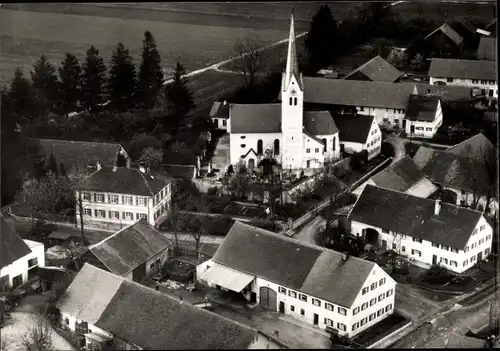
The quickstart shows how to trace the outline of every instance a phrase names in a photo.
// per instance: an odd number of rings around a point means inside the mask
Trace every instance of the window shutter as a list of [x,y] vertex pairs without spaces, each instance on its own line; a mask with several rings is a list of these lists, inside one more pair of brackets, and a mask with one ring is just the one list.
[[91,194],[93,195],[93,202],[96,202],[96,194],[95,193]]
[[122,197],[122,204],[126,203],[125,202],[123,194]]
[[122,212],[122,219],[125,219],[125,212]]
[[96,210],[94,210],[94,214],[96,218],[98,215],[98,211]]

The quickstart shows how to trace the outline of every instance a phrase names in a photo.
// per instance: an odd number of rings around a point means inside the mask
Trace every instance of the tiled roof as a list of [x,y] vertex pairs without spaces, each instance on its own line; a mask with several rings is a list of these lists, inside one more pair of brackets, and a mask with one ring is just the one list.
[[318,135],[332,135],[338,133],[337,127],[330,112],[326,111],[304,111],[303,120],[303,124],[306,131],[315,136]]
[[153,177],[149,174],[140,172],[141,170],[122,167],[118,167],[114,169],[110,167],[104,167],[90,175],[80,182],[79,190],[110,192],[121,194],[125,194],[145,196],[154,196],[168,184],[166,182]]
[[407,106],[409,95],[415,92],[415,84],[409,84],[361,81],[338,79],[339,80],[314,77],[304,77],[304,84],[305,88],[304,95],[304,102],[308,103],[337,105],[356,106],[377,107],[382,108],[405,109]]
[[449,24],[445,23],[444,24],[435,30],[425,37],[425,39],[431,37],[435,34],[439,32],[443,33],[446,36],[451,40],[458,46],[459,45],[463,42],[463,40],[462,36],[453,29]]
[[360,72],[372,81],[385,82],[393,83],[403,74],[396,69],[396,68],[381,57],[377,55],[373,58],[359,67],[354,70],[346,75],[343,79],[350,79],[355,73]]
[[431,96],[414,95],[410,95],[408,106],[405,113],[405,118],[409,120],[414,121],[432,122],[435,120],[438,107],[439,103],[439,98],[431,95]]
[[497,68],[496,62],[484,60],[470,60],[454,59],[432,58],[428,74],[429,77],[439,77],[482,80],[497,80],[496,68]]
[[214,118],[229,118],[229,106],[230,104],[225,101],[223,102],[216,101],[213,104],[209,114],[209,117]]
[[435,216],[435,201],[406,194],[370,185],[366,185],[348,217],[348,219],[417,238],[444,245],[460,250],[464,249],[474,229],[483,214],[479,211],[441,202],[441,208],[439,214]]
[[281,133],[281,104],[230,104],[230,125],[231,133]]
[[371,178],[374,183],[379,187],[402,192],[405,192],[424,178],[427,176],[418,168],[409,156],[405,156],[405,157],[391,165]]
[[143,219],[121,230],[89,248],[92,253],[113,273],[119,275],[124,275],[138,267],[152,257],[168,248],[172,243],[163,236]]
[[29,247],[0,213],[1,230],[0,241],[0,269],[5,267],[11,264],[17,260],[31,253],[31,249]]
[[169,176],[175,178],[179,178],[192,179],[195,177],[196,171],[196,166],[194,165],[185,165],[167,164],[163,164],[162,167],[165,173]]
[[110,143],[104,143],[77,141],[64,140],[42,139],[34,139],[39,143],[41,152],[45,154],[47,161],[53,153],[58,165],[61,161],[68,173],[73,167],[80,168],[85,168],[89,165],[94,166],[98,160],[103,166],[113,166],[115,163],[115,159],[118,152],[123,149],[120,144]]
[[[235,222],[228,233],[225,239],[215,254],[213,260],[218,263],[229,267],[314,296],[345,307],[350,308],[375,264],[355,257],[350,257],[344,262],[341,253],[316,246],[305,244],[299,241],[239,222]],[[293,261],[293,270],[289,267]]]
[[423,95],[430,93],[431,95],[439,97],[443,101],[449,101],[470,100],[472,96],[472,88],[463,86],[443,85],[433,85],[421,83],[397,83],[400,84],[413,84],[417,86],[418,94]]
[[494,146],[484,134],[479,133],[466,140],[447,149],[446,152],[451,153],[458,156],[465,157],[469,156],[471,152],[477,151],[481,153],[487,150],[494,151]]
[[337,114],[334,118],[337,127],[339,131],[339,136],[340,142],[348,142],[365,143],[367,139],[372,125],[374,120],[374,116],[359,115]]
[[496,38],[482,37],[481,36],[477,51],[477,56],[475,57],[479,60],[485,60],[496,61],[497,53],[496,43],[497,39]]

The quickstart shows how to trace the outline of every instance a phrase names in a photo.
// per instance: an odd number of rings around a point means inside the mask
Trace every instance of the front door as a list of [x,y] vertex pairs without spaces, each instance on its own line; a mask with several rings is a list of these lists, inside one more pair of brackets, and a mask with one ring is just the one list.
[[437,263],[437,255],[433,255],[432,261],[432,265],[436,265]]
[[214,118],[213,120],[215,128],[218,128],[218,119]]
[[319,317],[318,314],[314,313],[314,318],[313,323],[314,325],[318,325],[319,321]]
[[406,121],[407,123],[406,119],[403,119],[403,129],[406,129]]
[[279,306],[279,312],[281,313],[285,313],[285,303],[282,301],[280,301]]
[[310,162],[312,161],[308,160],[307,159],[306,167],[309,168],[310,168]]
[[481,253],[478,253],[477,257],[477,261],[479,264],[482,260],[482,252],[480,252]]
[[273,290],[268,287],[260,287],[260,305],[264,307],[275,311],[277,306],[276,304],[277,302],[277,293]]

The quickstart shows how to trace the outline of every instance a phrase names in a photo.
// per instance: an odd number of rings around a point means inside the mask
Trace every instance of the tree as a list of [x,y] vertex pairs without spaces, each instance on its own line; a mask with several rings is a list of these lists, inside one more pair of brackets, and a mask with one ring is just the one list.
[[309,31],[305,42],[309,60],[309,64],[314,72],[329,65],[334,61],[338,42],[338,33],[337,24],[328,5],[323,5],[318,11],[312,19]]
[[49,159],[49,160],[46,166],[46,171],[49,172],[49,171],[53,173],[56,177],[59,176],[59,171],[57,162],[53,153],[51,153]]
[[82,106],[86,109],[90,111],[92,116],[96,110],[106,102],[105,96],[106,72],[106,67],[102,58],[99,54],[99,52],[93,45],[86,51],[86,58],[82,68]]
[[64,247],[64,251],[66,254],[67,258],[69,258],[74,264],[77,271],[80,269],[80,260],[82,256],[89,249],[84,245],[86,244],[81,242],[75,241],[71,241]]
[[142,54],[142,59],[139,70],[138,89],[138,100],[142,107],[146,109],[149,109],[154,107],[156,103],[163,84],[163,75],[161,58],[156,46],[156,42],[150,31],[145,31],[144,36]]
[[110,107],[116,111],[123,112],[131,108],[135,105],[136,91],[137,86],[135,66],[134,65],[128,49],[126,49],[120,41],[112,54],[111,63],[107,85],[107,90],[109,99]]
[[51,327],[48,322],[45,315],[36,315],[36,324],[29,329],[21,338],[21,342],[22,348],[26,351],[53,351],[54,349],[52,342],[52,331]]
[[265,52],[262,48],[263,46],[257,34],[248,34],[242,39],[238,39],[234,46],[234,50],[236,54],[235,62],[237,69],[242,75],[244,79],[245,86],[253,86],[257,75],[262,71],[265,65]]
[[46,57],[42,54],[39,60],[36,61],[31,72],[31,80],[32,80],[36,104],[38,111],[38,117],[45,119],[50,111],[54,110],[56,100],[57,86],[57,79],[56,70],[52,64],[48,61]]
[[423,56],[419,53],[416,53],[414,57],[412,58],[410,62],[410,66],[413,70],[417,71],[421,70],[424,64],[424,60]]
[[159,149],[162,147],[162,143],[155,137],[145,133],[138,133],[140,134],[135,134],[128,144],[127,152],[131,159],[135,161],[139,159],[142,154],[144,149],[149,148]]
[[238,172],[238,174],[235,174],[232,178],[229,184],[229,190],[239,198],[244,197],[248,189],[248,187],[250,183],[250,178],[248,174],[242,172]]
[[163,161],[163,151],[160,149],[156,149],[151,147],[147,147],[149,148],[144,149],[138,161],[143,164],[146,168],[149,168],[153,170],[159,170]]
[[[2,102],[2,112],[6,112],[8,111],[12,114],[10,119],[14,125],[16,123],[22,124],[26,121],[32,121],[34,117],[34,113],[35,101],[33,89],[31,84],[24,76],[20,68],[18,67],[15,72],[9,89],[7,94],[3,94]],[[7,115],[6,113],[2,113],[2,123],[4,123],[4,119],[6,119]]]
[[168,115],[164,125],[172,131],[177,132],[181,126],[185,123],[187,118],[195,107],[193,96],[188,86],[188,79],[184,77],[186,73],[184,67],[177,61],[173,82],[165,86],[165,97],[168,110]]
[[72,112],[77,111],[81,99],[82,77],[82,70],[77,59],[74,55],[67,53],[58,70],[60,79],[59,90],[59,94],[60,104],[62,111],[67,118],[71,111]]
[[482,146],[473,150],[471,145],[467,145],[465,153],[466,157],[465,161],[469,171],[467,174],[471,179],[471,183],[472,187],[471,192],[472,198],[470,202],[470,207],[476,210],[482,197],[485,201],[485,206],[484,210],[487,211],[495,194],[497,189],[496,178],[498,172],[494,147]]

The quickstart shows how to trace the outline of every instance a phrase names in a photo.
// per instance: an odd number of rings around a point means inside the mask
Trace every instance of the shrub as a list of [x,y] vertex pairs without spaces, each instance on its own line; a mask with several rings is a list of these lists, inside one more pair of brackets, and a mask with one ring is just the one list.
[[395,151],[393,145],[388,142],[382,142],[381,147],[381,153],[388,157],[394,157],[395,155]]
[[432,284],[439,285],[447,283],[451,278],[452,277],[451,273],[444,268],[440,266],[436,265],[432,265],[430,269],[425,272],[422,277],[422,281]]

